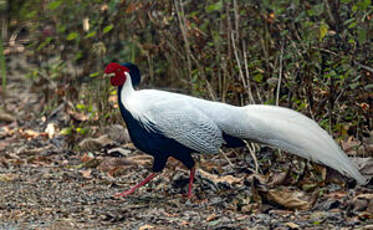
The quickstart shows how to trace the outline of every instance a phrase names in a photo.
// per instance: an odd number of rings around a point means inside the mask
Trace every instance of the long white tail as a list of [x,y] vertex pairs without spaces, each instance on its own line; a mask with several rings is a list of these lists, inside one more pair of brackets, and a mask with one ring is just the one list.
[[270,145],[311,160],[328,166],[338,171],[344,175],[352,177],[360,184],[366,184],[368,181],[359,171],[355,165],[349,159],[339,146],[335,142],[330,135],[311,119],[295,111],[283,107],[264,105],[250,105],[240,108],[244,111],[246,119],[241,116],[241,121],[236,121],[240,127],[240,137],[246,139]]

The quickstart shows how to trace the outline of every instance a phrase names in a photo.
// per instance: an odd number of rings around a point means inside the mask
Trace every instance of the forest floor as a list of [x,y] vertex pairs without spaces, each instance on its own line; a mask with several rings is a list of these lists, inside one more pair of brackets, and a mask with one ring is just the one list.
[[[130,142],[123,123],[104,127],[90,127],[96,131],[94,136],[75,139],[60,135],[60,130],[72,119],[83,119],[81,114],[70,110],[66,102],[58,106],[49,114],[40,114],[43,110],[43,95],[25,79],[26,69],[22,67],[24,60],[20,57],[13,57],[10,65],[7,98],[0,103],[3,108],[6,103],[7,111],[0,111],[0,229],[198,229],[373,229],[373,185],[360,186],[332,171],[266,147],[257,154],[261,173],[257,175],[247,168],[255,168],[247,149],[234,151],[226,150],[226,154],[232,162],[232,167],[223,156],[195,156],[199,166],[194,186],[194,197],[189,200],[184,196],[188,182],[188,171],[176,160],[170,159],[164,172],[147,185],[126,198],[117,198],[113,195],[127,189],[139,182],[150,173],[152,158],[136,150]],[[362,160],[360,165],[371,175],[373,166],[371,158]]]

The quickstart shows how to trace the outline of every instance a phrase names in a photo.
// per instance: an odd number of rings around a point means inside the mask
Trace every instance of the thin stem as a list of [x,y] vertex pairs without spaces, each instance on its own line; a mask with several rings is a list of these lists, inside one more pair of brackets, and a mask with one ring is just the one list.
[[276,98],[276,104],[278,107],[279,103],[279,98],[281,85],[283,64],[282,61],[283,63],[283,45],[282,43],[280,52],[279,74],[277,87]]
[[2,93],[4,97],[6,94],[7,81],[6,70],[6,66],[4,53],[3,40],[1,36],[0,37],[0,67],[2,79]]
[[176,2],[175,0],[175,6],[179,22],[180,29],[182,33],[185,45],[186,55],[187,60],[188,72],[189,78],[192,78],[191,73],[192,73],[191,54],[190,45],[187,36],[186,27],[185,29],[186,22],[183,5],[181,0],[177,0]]

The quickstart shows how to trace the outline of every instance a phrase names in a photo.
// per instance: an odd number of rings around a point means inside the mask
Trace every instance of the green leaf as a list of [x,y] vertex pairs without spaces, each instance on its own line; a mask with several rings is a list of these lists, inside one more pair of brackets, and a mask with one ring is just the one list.
[[86,37],[83,38],[88,38],[92,37],[96,35],[96,31],[93,31],[91,32],[84,36]]
[[101,73],[99,72],[94,72],[96,73],[92,73],[88,76],[92,77],[96,77]]
[[52,41],[52,37],[48,37],[35,49],[38,51],[42,49],[46,46]]
[[105,34],[111,31],[113,28],[114,27],[112,23],[111,25],[106,26],[103,30],[104,35]]
[[312,15],[317,16],[319,16],[323,13],[324,9],[324,4],[322,3],[320,4],[314,5],[312,8]]
[[356,27],[357,23],[358,22],[353,22],[347,27],[350,29]]
[[263,81],[263,75],[259,73],[259,74],[254,75],[253,79],[255,79],[253,80],[259,83]]
[[26,18],[30,18],[28,19],[35,17],[37,15],[37,11],[36,10],[32,10],[34,11],[31,11],[26,14]]
[[78,127],[77,129],[76,127],[76,132],[81,134],[84,135],[88,133],[89,129],[89,128],[86,127],[82,128]]
[[365,29],[360,29],[362,28],[358,29],[358,39],[359,43],[364,43],[367,39],[367,30]]
[[77,103],[76,108],[80,110],[84,110],[86,107],[86,105],[82,104],[78,104]]
[[79,34],[76,32],[72,32],[69,34],[68,35],[66,38],[68,41],[75,40],[77,37],[78,39]]
[[57,9],[63,2],[62,0],[55,0],[57,1],[50,2],[47,7],[48,9],[53,10]]
[[371,0],[363,0],[361,1],[360,1],[356,4],[359,9],[360,10],[364,11],[365,10],[371,5]]
[[328,25],[323,22],[322,22],[319,29],[319,40],[322,41],[322,40],[327,34],[329,27]]
[[60,135],[64,135],[67,136],[72,134],[72,128],[70,127],[66,127],[68,128],[64,128],[60,131]]
[[210,13],[214,11],[220,11],[223,7],[223,1],[221,0],[217,2],[218,3],[212,4],[207,6],[205,10],[206,10],[207,13]]
[[373,84],[369,84],[365,86],[364,87],[365,90],[373,89]]

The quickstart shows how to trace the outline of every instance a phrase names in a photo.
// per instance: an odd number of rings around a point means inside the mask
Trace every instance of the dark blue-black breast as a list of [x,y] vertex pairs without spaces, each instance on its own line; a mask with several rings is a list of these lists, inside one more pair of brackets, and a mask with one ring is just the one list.
[[185,146],[178,142],[163,135],[161,131],[157,130],[153,125],[151,129],[145,129],[143,123],[135,119],[129,111],[125,108],[121,102],[120,93],[121,88],[118,88],[118,95],[119,103],[121,114],[125,121],[132,141],[137,148],[144,152],[153,156],[154,158],[153,171],[157,172],[161,171],[165,166],[167,160],[170,155],[177,159],[181,161],[187,168],[191,169],[195,164],[193,159],[190,154],[195,151]]

